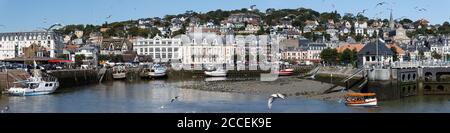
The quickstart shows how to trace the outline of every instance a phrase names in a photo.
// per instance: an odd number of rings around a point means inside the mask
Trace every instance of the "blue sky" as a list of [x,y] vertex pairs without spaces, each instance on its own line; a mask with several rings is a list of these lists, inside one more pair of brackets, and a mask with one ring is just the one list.
[[[441,23],[450,20],[450,16],[449,12],[450,4],[450,0],[385,0],[384,1],[389,3],[375,8],[375,5],[383,0],[5,0],[0,0],[0,32],[32,31],[42,27],[47,27],[54,23],[71,24],[100,24],[106,21],[119,21],[142,18],[159,16],[160,17],[169,14],[183,13],[187,10],[192,10],[200,12],[206,12],[212,10],[221,9],[228,10],[245,8],[255,4],[258,9],[264,11],[268,8],[293,8],[304,7],[313,9],[320,12],[327,12],[336,10],[340,13],[351,13],[355,14],[364,9],[368,9],[365,15],[371,17],[389,18],[389,12],[387,8],[394,8],[394,17],[399,18],[405,16],[414,20],[422,18],[427,18],[432,24]],[[424,12],[417,11],[415,7],[428,9]],[[107,19],[110,14],[111,18]]]

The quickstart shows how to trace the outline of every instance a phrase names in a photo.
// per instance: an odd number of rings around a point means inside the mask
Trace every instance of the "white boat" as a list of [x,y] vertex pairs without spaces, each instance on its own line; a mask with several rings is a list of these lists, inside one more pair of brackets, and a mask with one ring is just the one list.
[[205,75],[212,77],[226,77],[227,73],[226,70],[220,69],[218,69],[214,71],[207,71],[203,72],[205,73]]
[[167,69],[165,67],[158,64],[155,64],[152,68],[149,73],[148,72],[149,77],[154,78],[161,77],[165,77],[166,75],[166,73]]
[[347,106],[361,106],[368,107],[377,106],[377,98],[375,96],[377,95],[374,93],[348,93],[346,97],[346,101],[345,102]]
[[117,66],[113,68],[113,79],[125,79],[126,77],[126,73],[125,66]]
[[15,87],[17,86],[12,87],[7,90],[7,93],[11,95],[21,96],[25,96],[42,95],[53,93],[59,86],[59,83],[57,79],[53,77],[47,77],[43,78],[38,72],[40,70],[35,69],[32,76],[26,80],[15,83],[20,83],[25,87]]
[[116,79],[125,79],[126,77],[126,73],[124,72],[116,72],[118,73],[113,73],[113,78]]

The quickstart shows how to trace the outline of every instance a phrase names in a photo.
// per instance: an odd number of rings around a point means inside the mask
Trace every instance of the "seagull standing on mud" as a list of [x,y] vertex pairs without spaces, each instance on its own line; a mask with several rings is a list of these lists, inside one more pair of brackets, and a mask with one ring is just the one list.
[[282,99],[286,99],[286,96],[282,94],[278,93],[274,94],[273,94],[269,97],[268,102],[268,109],[270,110],[272,106],[272,103],[277,99],[281,98]]

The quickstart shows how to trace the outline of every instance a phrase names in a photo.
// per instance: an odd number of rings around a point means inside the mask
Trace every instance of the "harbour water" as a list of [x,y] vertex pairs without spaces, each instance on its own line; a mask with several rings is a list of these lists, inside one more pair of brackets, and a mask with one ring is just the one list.
[[[275,101],[271,110],[267,109],[267,96],[255,95],[251,95],[236,93],[206,91],[191,89],[187,89],[180,87],[183,84],[194,84],[199,81],[178,81],[156,80],[128,82],[130,81],[117,81],[59,89],[56,93],[50,95],[32,96],[28,97],[10,96],[4,95],[0,97],[0,107],[9,106],[10,108],[9,113],[156,113],[160,112],[169,113],[203,113],[226,112],[263,113],[270,112],[293,113],[345,113],[386,112],[450,112],[450,96],[445,95],[421,96],[408,97],[396,100],[383,101],[379,102],[379,107],[375,108],[361,108],[347,107],[340,101],[328,101],[309,99],[301,97],[290,97],[285,100]],[[171,99],[179,95],[179,99],[171,103]]]

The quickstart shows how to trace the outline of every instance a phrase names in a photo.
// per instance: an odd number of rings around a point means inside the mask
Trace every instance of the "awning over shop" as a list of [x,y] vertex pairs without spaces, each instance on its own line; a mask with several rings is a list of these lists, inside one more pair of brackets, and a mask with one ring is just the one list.
[[53,60],[48,60],[48,63],[70,63],[73,61],[69,60],[65,60],[57,59],[51,59]]

